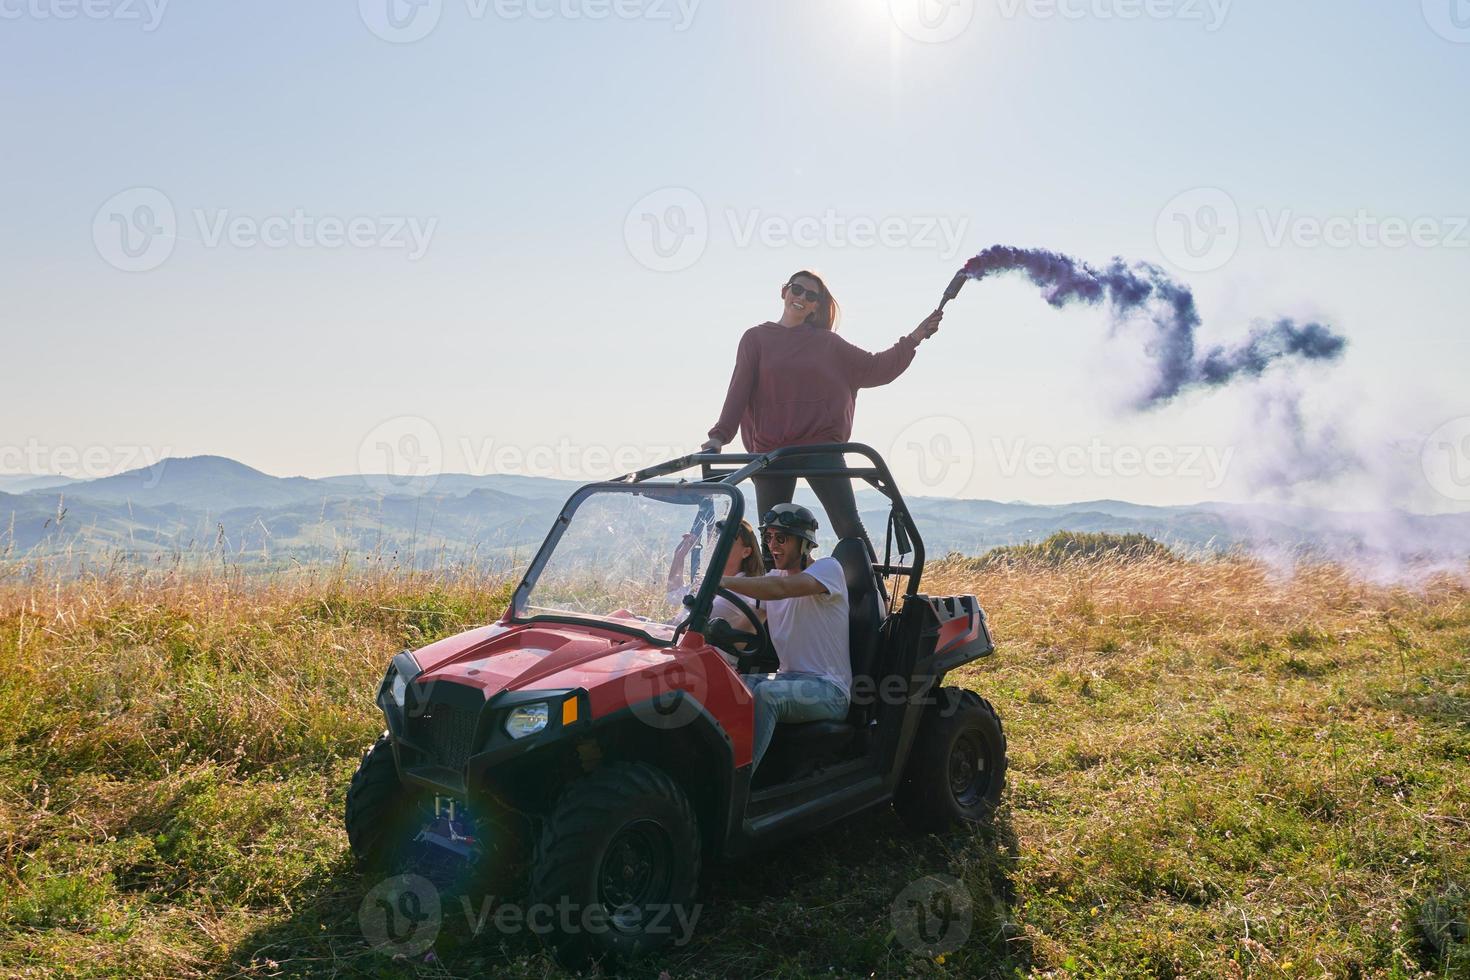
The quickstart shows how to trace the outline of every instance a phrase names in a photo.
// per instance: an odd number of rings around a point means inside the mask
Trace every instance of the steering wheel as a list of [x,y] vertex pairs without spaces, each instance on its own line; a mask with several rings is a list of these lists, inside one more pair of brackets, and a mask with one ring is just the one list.
[[738,658],[737,670],[742,673],[768,666],[772,670],[779,668],[779,661],[767,627],[741,595],[722,587],[717,589],[716,594],[731,603],[754,627],[754,632],[737,630],[721,619],[712,619],[706,631],[706,637],[711,644]]

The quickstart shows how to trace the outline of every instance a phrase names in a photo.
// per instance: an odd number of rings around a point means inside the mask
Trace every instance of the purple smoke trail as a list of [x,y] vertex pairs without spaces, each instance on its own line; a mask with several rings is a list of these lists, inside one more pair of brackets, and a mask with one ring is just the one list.
[[1341,356],[1347,340],[1320,323],[1298,324],[1287,318],[1254,327],[1243,342],[1232,347],[1216,346],[1199,353],[1195,334],[1201,323],[1190,288],[1169,278],[1161,268],[1144,262],[1129,265],[1117,257],[1104,269],[1098,269],[1071,257],[1045,250],[993,245],[968,261],[961,272],[975,281],[1004,272],[1021,271],[1042,290],[1045,301],[1058,309],[1077,302],[1094,305],[1107,301],[1114,318],[1144,312],[1155,330],[1146,350],[1156,370],[1137,406],[1146,409],[1170,400],[1187,388],[1222,386],[1241,376],[1260,376],[1272,363],[1287,358],[1331,361]]

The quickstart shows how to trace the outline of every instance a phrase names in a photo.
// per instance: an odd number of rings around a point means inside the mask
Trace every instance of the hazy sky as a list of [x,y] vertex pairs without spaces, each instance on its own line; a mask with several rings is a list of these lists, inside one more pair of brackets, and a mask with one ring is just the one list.
[[1096,310],[1053,312],[1021,281],[972,284],[899,382],[860,396],[855,437],[886,451],[911,491],[1055,502],[1107,496],[1153,503],[1252,497],[1285,455],[1335,451],[1371,459],[1370,472],[1327,495],[1354,504],[1385,497],[1423,510],[1470,507],[1470,348],[1464,321],[1470,293],[1470,128],[1470,4],[1454,0],[790,0],[363,0],[359,3],[0,0],[3,394],[0,403],[0,472],[115,470],[161,455],[225,454],[277,475],[322,475],[408,464],[592,478],[700,443],[717,414],[740,332],[779,313],[778,286],[796,268],[819,268],[844,306],[843,335],[870,350],[886,347],[926,315],[962,259],[994,241],[1156,262],[1195,287],[1209,338],[1228,339],[1260,316],[1319,316],[1352,340],[1346,360],[1305,376],[1312,445],[1292,446],[1256,429],[1254,408],[1282,379],[1187,398],[1140,418],[1119,411],[1130,362]]

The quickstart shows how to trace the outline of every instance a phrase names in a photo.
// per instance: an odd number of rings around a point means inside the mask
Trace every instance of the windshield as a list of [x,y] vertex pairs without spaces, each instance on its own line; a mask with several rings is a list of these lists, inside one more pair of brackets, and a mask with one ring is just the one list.
[[690,610],[681,603],[685,595],[696,593],[710,569],[721,534],[730,532],[727,522],[736,492],[726,487],[709,485],[660,487],[631,485],[626,488],[586,488],[574,496],[515,597],[516,617],[554,616],[597,620],[637,629],[656,639],[671,639],[672,626],[688,618]]

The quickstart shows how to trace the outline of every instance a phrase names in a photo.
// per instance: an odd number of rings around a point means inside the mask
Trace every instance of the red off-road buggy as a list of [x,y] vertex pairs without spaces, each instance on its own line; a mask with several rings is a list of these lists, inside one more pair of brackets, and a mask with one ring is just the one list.
[[[999,800],[1006,767],[1006,742],[994,708],[968,689],[942,686],[946,672],[993,652],[984,613],[974,596],[933,597],[919,592],[925,557],[921,538],[884,461],[866,445],[846,444],[781,449],[768,454],[694,454],[577,491],[564,506],[500,621],[393,657],[377,696],[388,729],[367,752],[347,791],[346,827],[354,854],[364,863],[381,865],[443,857],[494,872],[529,865],[529,902],[562,910],[546,918],[548,937],[564,960],[643,952],[669,940],[691,916],[703,858],[745,854],[890,801],[911,827],[926,832],[986,820]],[[748,611],[745,599],[718,586],[746,502],[739,484],[772,467],[800,477],[842,476],[866,482],[891,502],[882,562],[858,539],[841,540],[832,552],[847,573],[853,703],[846,721],[783,725],[752,779],[753,706],[740,674],[776,670],[780,658],[765,630],[737,632],[709,614],[716,593]],[[665,589],[674,547],[690,531],[698,542],[688,556],[682,608],[672,605]],[[864,461],[836,469],[811,458],[836,453]]]

